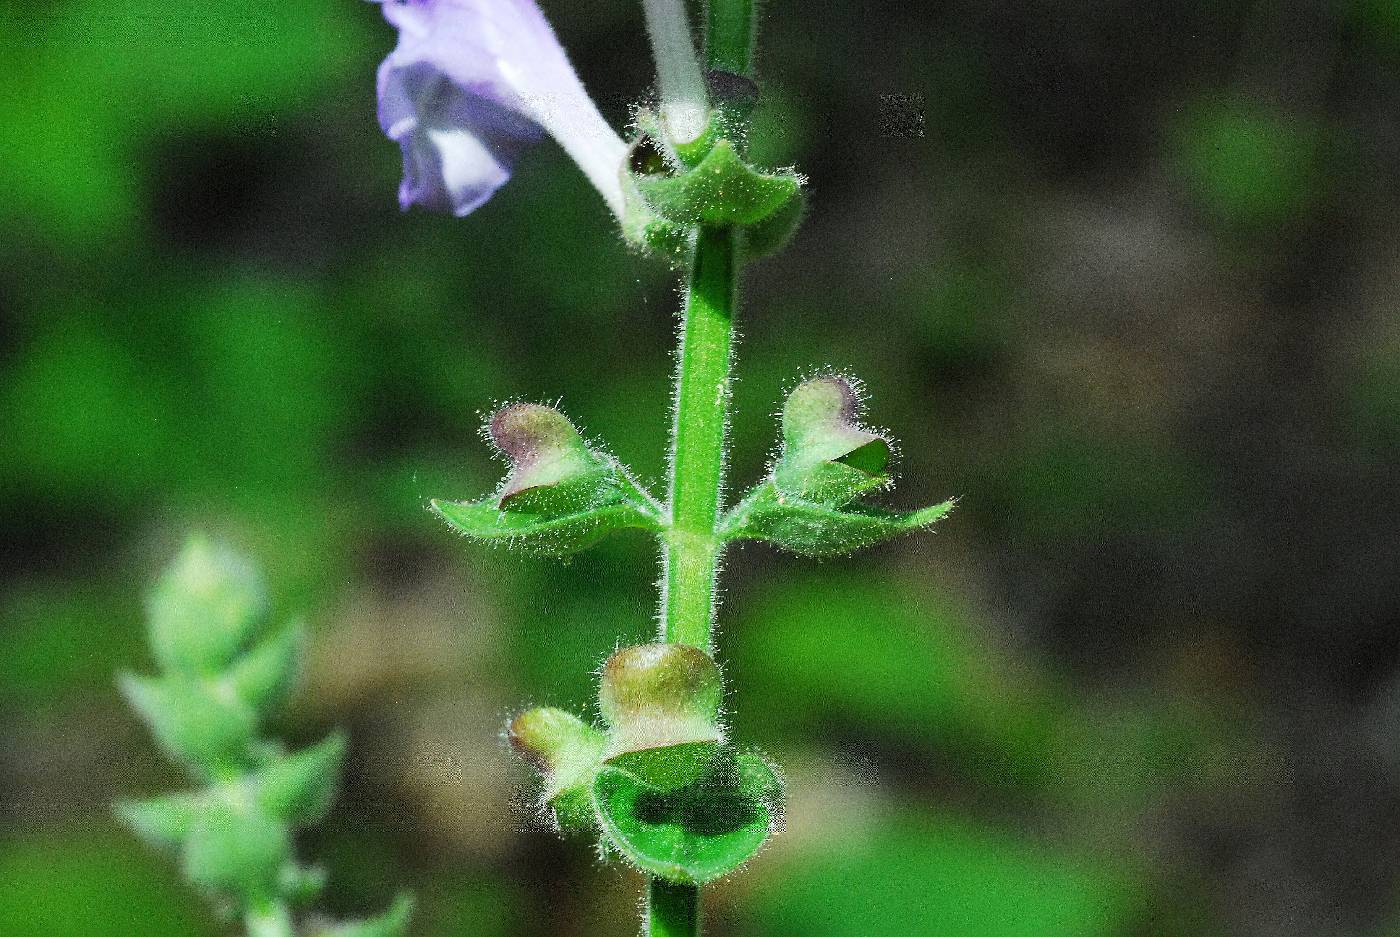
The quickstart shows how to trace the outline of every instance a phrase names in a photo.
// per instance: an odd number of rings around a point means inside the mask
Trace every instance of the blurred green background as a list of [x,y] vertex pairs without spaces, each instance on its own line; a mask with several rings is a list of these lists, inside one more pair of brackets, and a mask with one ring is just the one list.
[[[1400,586],[1400,212],[1400,2],[1388,0],[1259,3],[1000,0],[819,5],[768,0],[756,155],[811,176],[811,217],[788,252],[747,275],[734,426],[736,486],[761,474],[781,393],[805,369],[834,365],[866,379],[874,419],[904,441],[899,505],[963,499],[935,536],[902,540],[853,559],[812,564],[749,545],[731,554],[720,634],[736,737],[756,743],[789,771],[789,829],[742,875],[712,890],[709,934],[788,936],[1400,935]],[[347,0],[42,0],[0,9],[0,223],[0,935],[226,935],[170,867],[114,824],[107,804],[180,783],[113,689],[117,668],[146,669],[141,596],[192,527],[259,557],[283,612],[306,612],[316,631],[306,688],[277,729],[298,743],[345,724],[354,742],[337,809],[301,846],[331,868],[328,909],[348,915],[380,908],[400,885],[418,893],[417,935],[634,935],[639,881],[530,826],[525,775],[499,740],[506,716],[527,704],[587,705],[593,668],[614,646],[652,633],[654,550],[644,536],[618,538],[563,565],[466,546],[433,520],[426,498],[479,496],[500,476],[475,430],[481,413],[509,396],[553,401],[660,486],[677,282],[620,245],[598,197],[552,144],[530,152],[510,186],[467,220],[397,211],[398,153],[374,124],[373,69],[394,40],[375,5]],[[620,127],[652,78],[637,2],[544,3],[585,80]]]

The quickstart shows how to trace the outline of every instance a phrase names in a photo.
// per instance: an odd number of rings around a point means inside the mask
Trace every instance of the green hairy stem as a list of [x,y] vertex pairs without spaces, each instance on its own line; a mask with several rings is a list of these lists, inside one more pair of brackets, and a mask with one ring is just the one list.
[[721,503],[726,444],[732,341],[738,267],[735,232],[731,229],[701,229],[695,248],[680,351],[671,466],[672,521],[665,538],[666,574],[664,584],[663,637],[667,642],[686,643],[709,652],[715,605],[715,581],[721,542],[715,532]]
[[706,60],[709,67],[747,76],[751,68],[756,32],[756,9],[755,0],[711,0],[708,7],[706,46]]
[[[716,581],[723,542],[717,532],[723,494],[734,321],[738,301],[739,235],[734,228],[703,228],[697,234],[687,293],[679,355],[670,480],[671,524],[665,539],[665,576],[663,584],[663,639],[711,651],[716,601]],[[755,34],[755,10],[752,0],[711,0],[708,6],[706,62],[710,67],[747,75],[750,68]],[[699,886],[670,884],[654,878],[649,885],[647,924],[651,937],[692,937],[699,934]]]
[[654,878],[649,884],[648,895],[648,929],[651,937],[690,937],[699,933],[699,903],[697,886],[670,883]]

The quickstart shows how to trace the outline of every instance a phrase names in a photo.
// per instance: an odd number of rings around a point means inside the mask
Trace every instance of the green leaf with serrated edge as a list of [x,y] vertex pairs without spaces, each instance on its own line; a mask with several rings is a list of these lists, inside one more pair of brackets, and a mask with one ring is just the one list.
[[636,187],[649,207],[665,219],[683,225],[753,225],[773,217],[799,195],[802,180],[794,173],[761,173],[745,164],[730,140],[719,140],[695,169],[671,176],[653,175],[633,177]]
[[192,537],[149,595],[148,604],[150,643],[164,670],[191,676],[216,672],[228,664],[263,622],[268,605],[262,580],[248,560],[197,535]]
[[542,555],[561,556],[583,549],[610,532],[627,528],[658,530],[657,521],[630,503],[614,503],[559,517],[500,510],[492,499],[475,502],[431,501],[431,508],[454,529],[471,539],[500,544]]
[[209,684],[172,677],[155,680],[124,674],[120,681],[121,690],[130,704],[148,724],[157,740],[172,758],[183,763],[203,776],[210,776],[228,768],[241,766],[247,762],[257,723],[252,709],[230,694],[216,692]]
[[817,557],[844,554],[932,524],[946,516],[955,505],[953,500],[912,512],[897,512],[859,505],[836,508],[779,494],[771,482],[766,482],[725,516],[719,533],[726,540],[757,540],[770,542],[797,554]]
[[756,755],[744,754],[693,785],[670,793],[659,791],[619,768],[604,767],[593,784],[594,805],[609,845],[644,872],[674,882],[703,883],[732,872],[755,855],[770,833],[781,827],[780,781],[765,761]]
[[224,680],[236,696],[261,715],[266,716],[282,705],[290,694],[299,675],[306,638],[306,630],[303,622],[296,620],[262,638],[232,665],[225,675]]
[[337,793],[346,747],[345,735],[336,731],[319,743],[297,752],[274,759],[257,773],[255,780],[256,800],[260,807],[276,819],[296,825],[312,824],[323,818]]
[[179,793],[145,800],[121,802],[115,806],[116,816],[143,840],[153,847],[161,849],[174,849],[180,846],[198,821],[204,805],[204,799],[195,794]]
[[282,867],[291,857],[290,833],[285,825],[247,802],[215,802],[209,804],[185,842],[183,865],[186,875],[192,883],[212,893],[232,898],[242,907],[252,906],[279,897]]
[[361,921],[316,925],[308,932],[313,937],[402,937],[407,931],[408,924],[414,907],[414,901],[411,895],[400,894],[389,909],[379,916]]

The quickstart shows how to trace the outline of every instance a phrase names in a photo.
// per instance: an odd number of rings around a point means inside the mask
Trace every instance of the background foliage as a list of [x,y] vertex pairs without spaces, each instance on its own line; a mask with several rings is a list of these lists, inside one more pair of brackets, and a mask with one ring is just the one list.
[[[811,217],[788,253],[750,272],[736,393],[736,487],[761,473],[782,391],[805,369],[829,364],[866,377],[877,418],[905,442],[901,505],[963,497],[936,537],[896,542],[855,560],[813,564],[747,544],[731,556],[722,631],[734,724],[790,769],[789,831],[742,876],[714,890],[712,932],[719,935],[1384,935],[1400,931],[1393,845],[1400,830],[1399,534],[1400,296],[1400,6],[1391,0],[1136,4],[1115,0],[828,4],[766,3],[760,155],[813,179]],[[465,221],[395,210],[398,156],[373,123],[373,69],[393,38],[369,3],[45,0],[0,12],[8,91],[0,100],[0,622],[0,933],[217,935],[221,928],[165,864],[116,827],[108,802],[169,789],[173,775],[117,696],[113,671],[144,668],[140,596],[192,526],[229,538],[268,570],[280,613],[305,612],[314,626],[310,682],[278,730],[302,745],[343,723],[352,738],[346,792],[303,848],[332,867],[331,910],[349,915],[382,907],[402,883],[418,890],[422,935],[633,934],[636,885],[551,837],[525,831],[524,776],[497,739],[507,713],[528,702],[582,707],[591,695],[583,662],[652,633],[651,553],[639,534],[563,565],[463,547],[427,513],[425,498],[477,496],[499,476],[475,434],[479,412],[507,396],[554,400],[653,481],[662,475],[675,293],[669,273],[625,253],[595,195],[556,149],[534,151],[502,196]],[[545,4],[586,80],[619,123],[650,77],[638,3]]]

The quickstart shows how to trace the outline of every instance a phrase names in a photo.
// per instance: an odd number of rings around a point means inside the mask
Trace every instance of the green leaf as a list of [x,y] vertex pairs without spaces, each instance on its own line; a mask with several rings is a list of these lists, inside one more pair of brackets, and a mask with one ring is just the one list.
[[230,801],[211,803],[193,828],[185,844],[183,868],[191,882],[207,891],[235,899],[240,906],[251,906],[279,897],[282,867],[291,857],[290,835],[286,826],[250,804]]
[[246,704],[228,694],[218,694],[206,683],[171,677],[156,681],[125,673],[119,683],[129,703],[149,725],[158,742],[172,758],[207,776],[245,763],[256,732],[256,716]]
[[199,820],[204,804],[203,798],[195,794],[180,793],[139,801],[128,801],[117,804],[115,810],[119,819],[148,844],[158,849],[175,849],[180,846]]
[[619,768],[603,767],[593,785],[594,804],[609,845],[644,872],[674,882],[700,883],[716,879],[738,868],[755,855],[771,832],[781,827],[781,783],[762,757],[745,753],[693,785],[673,792],[662,792]]
[[677,175],[632,175],[634,182],[646,203],[661,217],[681,225],[752,225],[768,220],[784,210],[800,196],[801,180],[797,174],[789,172],[773,174],[758,172],[744,163],[730,140],[719,140],[696,168]]
[[[786,462],[779,462],[774,471],[773,481],[776,489],[782,495],[831,507],[838,507],[848,504],[861,496],[887,488],[892,484],[892,477],[882,471],[857,467],[842,461],[819,461],[797,468]],[[853,455],[858,456],[870,450],[884,446],[882,441],[871,444]]]
[[292,691],[300,672],[306,638],[306,630],[303,621],[296,620],[262,639],[232,665],[225,678],[235,695],[262,716],[269,715],[284,703]]
[[720,533],[727,540],[757,540],[770,542],[797,554],[817,557],[844,554],[932,524],[948,515],[955,503],[952,499],[914,512],[898,512],[860,505],[838,508],[780,494],[771,481],[763,484],[725,516]]
[[346,737],[338,730],[321,742],[298,752],[275,759],[258,773],[256,780],[257,802],[270,815],[280,820],[297,825],[310,825],[322,819],[336,796],[346,749]]
[[266,615],[266,594],[260,577],[246,559],[199,536],[193,536],[160,580],[148,599],[151,647],[165,670],[190,676],[211,674],[224,668],[256,631]]
[[656,520],[629,502],[615,502],[557,516],[499,509],[494,498],[475,502],[431,501],[431,508],[454,529],[471,539],[507,545],[512,548],[541,555],[562,556],[585,548],[610,532],[626,528],[659,529]]
[[710,769],[719,754],[720,746],[717,730],[712,728],[708,739],[656,743],[644,748],[630,748],[608,753],[605,764],[622,770],[660,791],[674,791],[694,783]]
[[402,937],[407,931],[408,924],[414,907],[414,901],[411,895],[400,894],[389,909],[379,916],[361,921],[324,925],[311,931],[312,937]]

